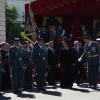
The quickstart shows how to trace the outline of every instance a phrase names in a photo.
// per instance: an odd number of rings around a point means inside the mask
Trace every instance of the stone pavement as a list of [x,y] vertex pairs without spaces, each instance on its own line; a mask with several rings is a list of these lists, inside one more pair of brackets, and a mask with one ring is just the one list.
[[88,88],[88,84],[86,83],[85,83],[80,86],[77,86],[74,82],[74,85],[72,89],[61,89],[59,88],[59,84],[58,84],[55,86],[46,86],[47,91],[42,92],[40,93],[36,92],[36,88],[34,88],[31,90],[23,91],[22,94],[20,94],[16,95],[11,92],[12,91],[8,91],[2,96],[4,97],[0,97],[0,100],[100,100],[100,84],[98,84],[98,86],[97,90],[95,90]]

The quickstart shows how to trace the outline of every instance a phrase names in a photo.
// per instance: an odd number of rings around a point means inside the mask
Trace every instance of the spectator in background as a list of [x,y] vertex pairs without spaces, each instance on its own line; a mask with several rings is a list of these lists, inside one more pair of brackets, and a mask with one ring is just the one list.
[[48,50],[48,64],[50,68],[48,74],[48,84],[51,85],[55,85],[54,77],[55,73],[56,63],[56,53],[54,47],[53,49],[54,45],[54,43],[55,42],[51,41],[49,43],[50,48]]
[[59,42],[61,37],[63,37],[65,34],[65,30],[63,29],[61,23],[58,27],[58,29],[56,33],[56,41]]
[[6,49],[9,50],[10,48],[10,44],[8,43],[6,43]]
[[85,25],[81,24],[81,31],[80,29],[77,33],[77,38],[81,38],[81,39],[86,36],[88,36],[89,38],[90,34],[89,36],[89,32],[85,27]]
[[1,54],[4,65],[4,70],[5,70],[3,74],[2,81],[2,90],[10,90],[11,88],[11,86],[10,73],[8,61],[8,56],[9,54],[7,48],[8,50],[7,45],[5,42],[2,42],[1,45]]
[[41,36],[39,37],[44,39],[44,43],[48,43],[50,40],[50,36],[49,32],[46,31],[46,27],[44,27],[46,26],[42,27],[42,31],[40,35]]
[[[2,78],[4,67],[2,59],[1,52],[0,53],[0,96],[2,96],[1,90],[2,82]],[[7,84],[7,83],[6,82],[6,84]]]
[[63,48],[61,50],[60,57],[60,61],[59,68],[62,64],[62,75],[60,85],[61,88],[72,88],[73,84],[73,73],[72,75],[73,69],[74,64],[75,66],[75,61],[72,49],[69,48],[67,43],[65,42],[67,41],[62,41],[62,44]]
[[37,40],[39,38],[42,31],[41,27],[39,25],[36,29],[37,36]]
[[83,69],[84,65],[84,61],[80,62],[78,62],[78,60],[83,53],[84,51],[82,47],[79,47],[79,41],[75,41],[74,43],[73,52],[75,59],[76,62],[75,63],[74,69],[76,77],[76,82],[78,86],[79,86],[81,82],[81,78],[83,78],[84,67]]

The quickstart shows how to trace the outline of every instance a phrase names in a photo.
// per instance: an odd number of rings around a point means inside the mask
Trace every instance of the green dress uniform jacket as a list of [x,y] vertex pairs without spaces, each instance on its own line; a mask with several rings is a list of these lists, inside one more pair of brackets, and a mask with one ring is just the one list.
[[31,84],[32,73],[32,69],[31,56],[31,52],[29,50],[23,49],[23,61],[24,67],[26,67],[23,71],[24,78],[23,81],[23,88],[26,89],[30,88]]
[[22,73],[23,63],[22,59],[23,55],[23,52],[21,47],[17,48],[16,46],[12,46],[9,51],[8,62],[9,60],[9,66],[15,68],[12,70],[12,74],[13,86],[13,92],[19,91],[20,86],[21,82]]
[[83,59],[85,56],[87,59],[88,64],[95,65],[99,64],[99,48],[96,42],[91,41],[91,46],[85,45],[84,48],[84,52],[81,57]]
[[33,65],[37,67],[38,68],[46,68],[48,63],[48,59],[47,61],[48,57],[48,54],[46,49],[45,48],[44,46],[43,49],[38,45],[36,46],[35,46],[32,53],[32,57]]
[[9,51],[9,55],[8,59],[9,61],[9,65],[10,67],[19,68],[23,68],[23,61],[22,60],[23,54],[21,46],[19,49],[15,46],[12,46]]
[[88,72],[88,79],[90,86],[94,85],[92,86],[96,87],[98,79],[98,74],[99,60],[99,48],[97,43],[92,41],[91,40],[91,45],[90,46],[86,45],[85,44],[84,50],[84,52],[81,57],[82,60],[85,56],[87,58]]
[[47,51],[44,47],[42,48],[38,45],[36,46],[35,46],[32,53],[32,57],[33,65],[36,66],[36,70],[37,74],[36,78],[37,82],[37,88],[38,90],[42,90],[44,85],[44,81],[45,73],[48,62],[48,55]]

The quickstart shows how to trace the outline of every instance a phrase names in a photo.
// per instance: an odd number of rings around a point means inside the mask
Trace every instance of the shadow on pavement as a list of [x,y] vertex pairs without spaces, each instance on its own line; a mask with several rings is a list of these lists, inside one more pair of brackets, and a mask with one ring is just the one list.
[[57,91],[43,91],[42,94],[49,95],[58,96],[62,96],[62,93]]
[[36,98],[35,95],[31,94],[26,94],[20,93],[22,94],[16,94],[18,97],[23,98]]
[[0,100],[10,100],[12,98],[10,97],[0,96]]
[[86,93],[90,93],[89,90],[85,89],[81,89],[75,88],[71,88],[71,90],[76,91],[78,91]]
[[24,91],[31,92],[36,92],[36,90],[38,89],[35,88],[26,90]]

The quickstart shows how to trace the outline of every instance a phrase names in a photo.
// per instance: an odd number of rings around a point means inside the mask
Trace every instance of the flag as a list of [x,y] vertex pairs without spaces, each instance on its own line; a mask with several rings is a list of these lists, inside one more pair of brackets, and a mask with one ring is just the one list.
[[37,25],[34,18],[34,15],[31,8],[30,7],[30,3],[29,5],[29,9],[26,20],[25,31],[21,33],[21,36],[25,38],[27,40],[33,44],[37,43],[36,42],[37,36],[36,31]]

